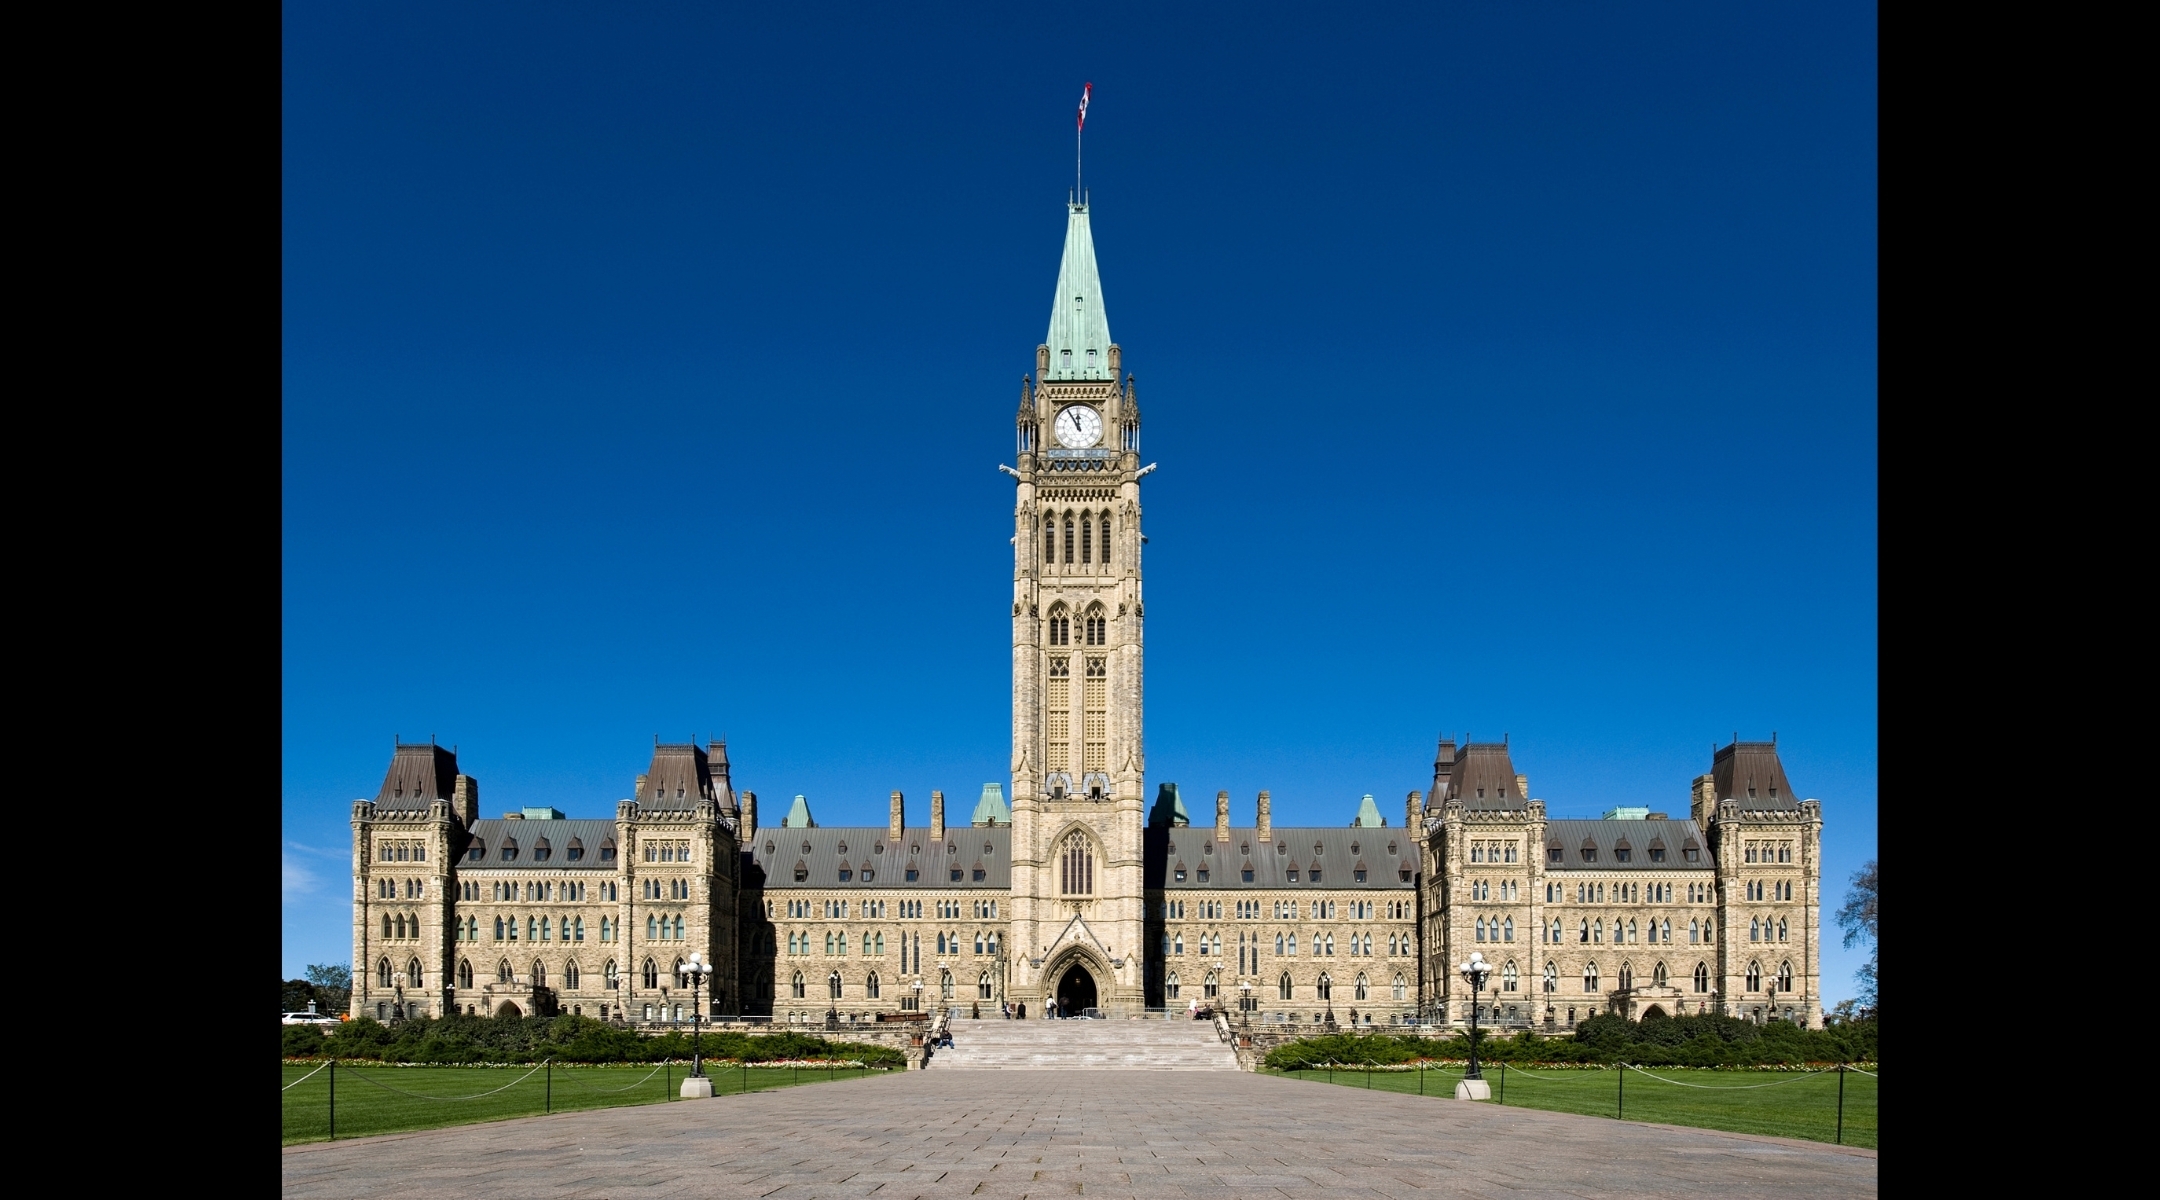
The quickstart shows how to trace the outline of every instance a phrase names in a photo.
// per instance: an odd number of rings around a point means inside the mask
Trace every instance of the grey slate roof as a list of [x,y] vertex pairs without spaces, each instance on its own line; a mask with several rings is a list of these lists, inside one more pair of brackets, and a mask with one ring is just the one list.
[[1744,811],[1789,811],[1798,809],[1802,798],[1795,794],[1785,775],[1775,742],[1735,742],[1715,751],[1713,777],[1717,800],[1734,799]]
[[[1707,841],[1692,820],[1553,820],[1546,822],[1546,849],[1558,846],[1564,853],[1560,862],[1545,861],[1545,870],[1666,871],[1677,869],[1710,870],[1712,863]],[[1649,850],[1658,845],[1666,850],[1665,862],[1653,862]],[[1701,851],[1697,862],[1689,863],[1683,851],[1691,847]],[[1630,853],[1626,862],[1620,861],[1617,853],[1624,843]],[[1595,861],[1584,858],[1585,847],[1595,849]]]
[[[899,845],[890,844],[885,827],[784,829],[761,829],[746,857],[762,875],[765,889],[921,887],[925,889],[1010,888],[1011,827],[949,826],[943,841],[930,838],[928,827],[905,829]],[[796,867],[803,867],[807,878],[796,881]],[[851,876],[843,881],[838,875],[844,864]],[[913,866],[917,879],[909,882],[906,871]],[[950,876],[955,867],[961,872],[957,881]],[[866,867],[874,878],[863,878]]]
[[451,798],[458,772],[455,751],[432,744],[412,744],[398,743],[384,781],[375,800],[376,809],[383,812],[413,810],[425,812],[433,800]]
[[1435,807],[1448,803],[1460,803],[1472,811],[1519,811],[1527,808],[1528,797],[1524,795],[1507,743],[1465,743],[1458,751],[1452,740],[1443,738],[1436,755],[1436,794],[1427,800]]
[[[1416,841],[1403,831],[1385,828],[1273,828],[1269,840],[1260,840],[1254,827],[1231,827],[1228,842],[1217,842],[1213,825],[1146,830],[1145,887],[1174,890],[1258,889],[1323,889],[1408,890],[1415,886],[1417,863]],[[1317,865],[1322,869],[1321,880],[1313,882],[1310,871]],[[1201,882],[1198,874],[1201,867],[1209,869],[1209,880]],[[1247,883],[1242,874],[1249,864],[1254,878]],[[1181,863],[1187,874],[1182,882],[1175,877]],[[1299,882],[1289,882],[1288,871],[1297,869]],[[1359,883],[1354,872],[1363,867],[1366,879]]]
[[[616,829],[614,821],[585,819],[535,820],[482,819],[475,822],[470,839],[457,864],[464,869],[493,868],[614,871],[619,865],[619,857],[603,858],[601,847],[614,844]],[[506,859],[503,853],[512,839],[518,848],[514,858]],[[584,851],[575,861],[569,855],[574,843]],[[544,840],[548,854],[544,859],[538,856]]]

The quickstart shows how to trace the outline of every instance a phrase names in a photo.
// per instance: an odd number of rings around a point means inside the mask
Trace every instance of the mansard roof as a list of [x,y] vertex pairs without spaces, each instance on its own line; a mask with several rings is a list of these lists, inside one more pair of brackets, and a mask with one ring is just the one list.
[[[463,853],[457,861],[460,869],[497,868],[517,869],[614,871],[619,864],[619,856],[603,857],[602,847],[615,847],[616,824],[610,820],[562,819],[482,819],[475,822]],[[507,858],[503,854],[514,841],[516,856]],[[583,851],[575,861],[569,856],[573,848]],[[544,844],[548,857],[537,857]]]
[[693,742],[680,744],[656,744],[652,761],[642,786],[642,794],[635,797],[642,811],[648,812],[694,808],[702,799],[712,801],[724,808],[734,808],[734,799],[728,783],[728,766],[723,742],[714,744],[710,752]]
[[[905,830],[898,844],[890,842],[886,827],[779,828],[761,830],[746,852],[750,864],[763,871],[765,889],[921,888],[950,890],[1010,887],[1011,826],[951,826],[942,840],[930,838],[928,827]],[[838,878],[843,865],[851,872],[848,881]],[[919,873],[913,882],[905,875],[910,866]],[[962,875],[956,882],[950,875],[956,867]],[[973,876],[977,868],[985,873],[981,880]],[[874,874],[869,880],[862,877],[866,868]],[[796,880],[798,866],[806,877]]]
[[1713,777],[1717,801],[1736,800],[1743,811],[1788,811],[1798,809],[1802,799],[1793,790],[1785,775],[1775,742],[1736,742],[1715,751]]
[[[1713,865],[1707,841],[1693,820],[1562,820],[1546,821],[1544,847],[1539,848],[1540,855],[1556,847],[1563,852],[1561,861],[1544,860],[1547,873],[1558,870],[1613,871],[1670,871],[1676,869],[1710,870]],[[1653,862],[1649,853],[1652,848],[1667,850],[1665,862]],[[1700,851],[1698,861],[1689,863],[1684,852],[1687,848]],[[1619,861],[1616,851],[1623,848],[1630,850],[1628,861]],[[1586,858],[1584,850],[1595,850],[1595,859]]]
[[1457,749],[1451,739],[1442,739],[1436,759],[1436,792],[1442,793],[1431,798],[1430,804],[1435,808],[1446,803],[1460,803],[1473,811],[1509,811],[1526,809],[1528,802],[1524,784],[1513,766],[1507,743],[1466,743]]
[[440,747],[432,742],[416,744],[396,743],[393,758],[374,803],[379,811],[402,810],[425,811],[433,800],[452,798],[458,771],[454,749]]
[[[1215,827],[1149,828],[1144,859],[1145,887],[1173,890],[1404,890],[1414,888],[1418,861],[1416,840],[1405,831],[1381,828],[1342,828],[1273,827],[1267,840],[1259,839],[1256,827],[1231,828],[1229,841],[1218,841]],[[1310,872],[1316,864],[1323,870],[1320,881],[1312,881]],[[1250,863],[1254,880],[1245,883],[1242,873]],[[1286,873],[1295,867],[1300,881],[1290,883]],[[1207,867],[1210,879],[1200,882],[1197,870]],[[1177,865],[1186,867],[1186,879],[1176,880]],[[1355,871],[1365,869],[1365,881],[1357,881]],[[1400,876],[1405,869],[1412,874],[1408,881]]]

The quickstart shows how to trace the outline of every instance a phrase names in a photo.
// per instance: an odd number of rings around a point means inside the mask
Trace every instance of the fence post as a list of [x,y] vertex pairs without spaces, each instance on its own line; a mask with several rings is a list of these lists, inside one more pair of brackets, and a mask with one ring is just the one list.
[[1365,1067],[1366,1086],[1369,1091],[1371,1087],[1372,1071],[1372,1066],[1369,1062]]
[[1624,1083],[1627,1066],[1623,1061],[1619,1066],[1618,1101],[1618,1110],[1616,1114],[1616,1119],[1624,1119]]
[[336,1060],[332,1057],[329,1067],[329,1140],[335,1141],[335,1080]]
[[552,1113],[552,1058],[544,1062],[545,1070],[544,1074],[545,1086],[544,1113]]
[[1425,1063],[1421,1059],[1418,1064],[1418,1072],[1419,1094],[1421,1096],[1425,1095],[1424,1085]]
[[1845,1081],[1846,1067],[1842,1061],[1839,1065],[1839,1077],[1837,1121],[1836,1144],[1842,1144],[1842,1118],[1844,1103]]
[[1496,1103],[1504,1106],[1504,1095],[1507,1064],[1503,1061],[1500,1065],[1500,1085],[1498,1091],[1498,1097]]
[[664,1064],[665,1075],[664,1082],[664,1101],[672,1101],[674,1097],[672,1085],[672,1067],[671,1060],[666,1060]]
[[739,1068],[741,1084],[739,1094],[743,1095],[747,1095],[747,1062],[742,1060],[739,1064]]

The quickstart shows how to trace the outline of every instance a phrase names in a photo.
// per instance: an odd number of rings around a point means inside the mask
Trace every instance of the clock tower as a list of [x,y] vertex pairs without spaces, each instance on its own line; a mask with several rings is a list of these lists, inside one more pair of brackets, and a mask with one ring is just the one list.
[[1139,415],[1133,379],[1122,374],[1121,350],[1110,338],[1085,195],[1072,199],[1046,341],[1036,349],[1034,372],[1023,379],[1018,414],[1012,624],[1013,997],[1122,1014],[1143,1005],[1143,617],[1140,484]]

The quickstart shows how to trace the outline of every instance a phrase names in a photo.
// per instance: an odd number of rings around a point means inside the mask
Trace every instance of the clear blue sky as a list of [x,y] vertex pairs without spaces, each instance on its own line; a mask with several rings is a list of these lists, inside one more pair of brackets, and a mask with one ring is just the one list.
[[[284,970],[349,958],[349,802],[379,785],[394,735],[456,743],[489,812],[535,803],[603,817],[646,763],[653,737],[726,736],[741,786],[775,805],[804,792],[824,824],[877,823],[895,787],[922,813],[934,787],[963,804],[1008,768],[1011,449],[1017,387],[1046,328],[1071,183],[1073,104],[1092,80],[1087,177],[1109,321],[1141,386],[1148,460],[1148,772],[1201,802],[1228,788],[1241,823],[1268,787],[1279,823],[1343,824],[1368,791],[1395,822],[1406,790],[1427,788],[1436,733],[1511,734],[1516,762],[1555,816],[1635,803],[1680,811],[1716,740],[1778,734],[1794,787],[1826,804],[1826,919],[1877,842],[1876,50],[1873,5],[1427,5],[1343,13],[1305,6],[900,7],[378,3],[284,11]],[[1825,948],[1826,998],[1849,996],[1857,952]]]

